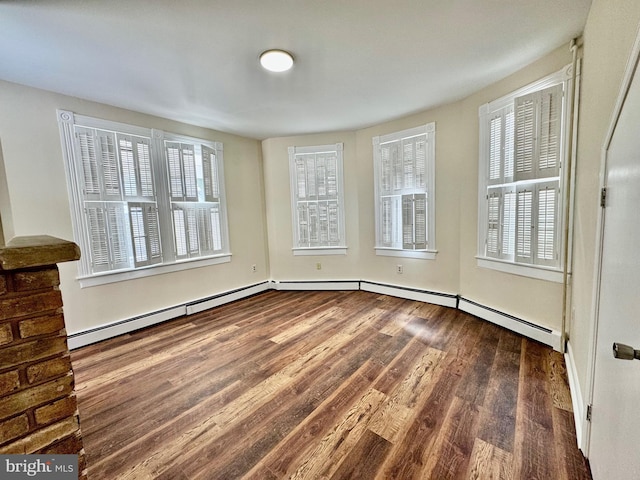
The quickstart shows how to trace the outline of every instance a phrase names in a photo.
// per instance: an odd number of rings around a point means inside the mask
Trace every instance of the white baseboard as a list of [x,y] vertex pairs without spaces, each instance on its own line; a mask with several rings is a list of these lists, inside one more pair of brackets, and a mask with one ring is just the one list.
[[363,280],[360,283],[360,289],[365,291],[382,294],[418,301],[449,307],[456,308],[457,304],[457,295],[453,294],[448,294],[423,290],[393,285],[383,284]]
[[187,314],[185,305],[180,305],[175,307],[120,321],[71,334],[67,338],[69,349],[74,349],[114,337],[170,320]]
[[546,328],[516,317],[482,305],[467,299],[460,297],[458,308],[461,310],[501,326],[510,330],[547,345],[557,351],[561,351],[561,337],[560,332]]
[[582,395],[575,362],[572,349],[570,342],[567,342],[567,350],[564,356],[567,369],[567,373],[571,395],[578,448],[584,452],[586,451],[586,435],[588,428],[585,411],[587,403]]
[[222,293],[208,298],[192,302],[186,305],[186,314],[189,315],[196,313],[225,304],[272,289],[270,282],[264,282],[262,283],[239,289]]
[[272,288],[270,282],[266,281],[261,283],[218,294],[214,296],[201,299],[143,315],[69,334],[67,338],[69,348],[74,349],[134,331],[183,316],[192,314],[250,296]]

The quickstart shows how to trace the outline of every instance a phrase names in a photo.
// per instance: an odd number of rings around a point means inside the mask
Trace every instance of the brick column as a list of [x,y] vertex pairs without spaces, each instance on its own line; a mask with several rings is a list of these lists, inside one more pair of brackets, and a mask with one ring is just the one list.
[[79,259],[80,253],[76,244],[49,237],[18,237],[0,248],[0,454],[79,454],[79,479],[86,479],[86,465],[74,387],[74,379],[67,343],[57,263]]

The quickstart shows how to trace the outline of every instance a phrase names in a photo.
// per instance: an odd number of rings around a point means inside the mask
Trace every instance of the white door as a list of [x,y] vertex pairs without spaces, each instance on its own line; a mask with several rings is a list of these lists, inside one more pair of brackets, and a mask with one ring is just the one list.
[[606,207],[603,212],[603,228],[600,287],[591,431],[590,435],[589,458],[594,480],[625,479],[640,479],[640,361],[615,359],[613,353],[614,342],[640,348],[640,72],[634,67],[635,73],[631,78],[628,94],[624,102],[607,151],[605,181],[606,189]]

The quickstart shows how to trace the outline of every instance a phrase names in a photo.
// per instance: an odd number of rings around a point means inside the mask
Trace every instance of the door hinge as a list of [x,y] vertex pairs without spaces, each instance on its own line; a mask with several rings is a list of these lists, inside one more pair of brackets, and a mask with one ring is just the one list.
[[592,418],[592,404],[588,404],[587,406],[586,413],[586,420],[590,422],[591,422]]
[[606,186],[601,188],[600,205],[603,208],[607,207],[606,206],[607,190]]

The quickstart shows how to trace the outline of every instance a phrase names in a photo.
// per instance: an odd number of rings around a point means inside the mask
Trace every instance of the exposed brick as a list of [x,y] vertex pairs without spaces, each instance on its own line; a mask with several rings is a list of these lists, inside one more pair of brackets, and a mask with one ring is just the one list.
[[21,291],[32,290],[55,287],[59,285],[59,277],[57,268],[52,269],[32,271],[24,271],[15,273],[13,277],[15,291]]
[[71,363],[69,357],[61,357],[50,360],[29,366],[27,369],[27,381],[31,384],[54,378],[67,373],[71,370]]
[[73,434],[79,429],[78,417],[70,417],[61,421],[43,428],[35,431],[25,437],[1,447],[0,448],[0,454],[29,454],[41,450],[54,443],[64,438]]
[[38,425],[45,425],[75,414],[77,407],[76,398],[73,396],[61,399],[50,404],[38,408],[34,411],[36,423]]
[[12,342],[13,340],[13,336],[10,323],[4,323],[0,325],[0,346],[5,345]]
[[0,399],[0,418],[6,418],[23,412],[38,405],[58,399],[71,394],[73,387],[73,375],[68,376],[40,385],[24,389]]
[[19,372],[16,370],[0,374],[0,395],[4,395],[17,389],[20,387]]
[[27,362],[42,359],[60,353],[66,352],[68,348],[66,341],[66,337],[51,337],[9,346],[4,348],[0,348],[0,369],[11,367]]
[[7,287],[6,278],[4,274],[0,274],[0,295],[2,295],[6,293],[7,291]]
[[60,290],[52,290],[47,292],[15,297],[7,297],[0,299],[0,320],[20,317],[34,314],[35,313],[56,310],[62,306],[62,300]]
[[83,444],[81,436],[79,432],[76,432],[75,434],[61,440],[37,452],[39,454],[66,454],[77,453],[83,450]]
[[0,444],[4,443],[24,435],[29,431],[29,422],[26,413],[19,416],[2,422],[0,422]]
[[45,316],[35,318],[21,321],[19,325],[20,336],[23,338],[28,338],[30,337],[58,332],[64,328],[64,317],[60,314],[57,315]]

